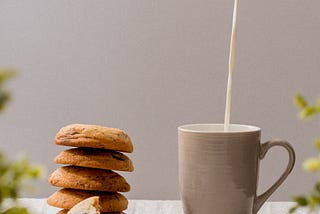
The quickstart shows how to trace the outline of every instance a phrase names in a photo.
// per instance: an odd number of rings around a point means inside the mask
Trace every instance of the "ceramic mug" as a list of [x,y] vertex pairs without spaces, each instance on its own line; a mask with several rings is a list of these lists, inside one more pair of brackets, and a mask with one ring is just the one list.
[[[256,214],[263,204],[269,197],[282,183],[287,177],[293,169],[295,161],[295,152],[288,142],[281,140],[272,140],[262,144],[260,142],[260,128],[252,126],[231,124],[227,132],[223,132],[224,124],[191,124],[178,127],[179,149],[179,172],[180,192],[183,208],[185,214]],[[289,155],[289,161],[285,170],[278,180],[266,191],[257,197],[257,191],[259,164],[269,149],[275,146],[280,146],[286,149]]]

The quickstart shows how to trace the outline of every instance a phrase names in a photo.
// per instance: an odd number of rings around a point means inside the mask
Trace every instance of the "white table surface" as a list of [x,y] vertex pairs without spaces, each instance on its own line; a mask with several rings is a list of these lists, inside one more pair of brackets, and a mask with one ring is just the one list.
[[[125,213],[128,214],[183,214],[181,203],[181,201],[175,200],[129,200],[129,206]],[[54,214],[61,209],[52,207],[47,204],[45,199],[37,199],[23,198],[18,201],[23,205],[29,208],[30,213],[35,214]],[[259,214],[284,214],[288,213],[289,208],[294,204],[291,202],[266,202],[259,212]],[[299,211],[295,214],[307,214],[303,211]]]

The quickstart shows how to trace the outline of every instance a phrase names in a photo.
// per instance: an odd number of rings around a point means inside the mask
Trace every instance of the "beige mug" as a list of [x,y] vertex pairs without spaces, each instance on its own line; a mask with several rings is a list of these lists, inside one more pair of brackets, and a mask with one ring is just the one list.
[[[224,124],[192,124],[178,127],[179,149],[179,174],[180,192],[183,208],[185,214],[256,214],[263,204],[269,197],[282,183],[287,177],[293,169],[295,161],[295,152],[288,142],[281,140],[275,140],[269,141],[263,144],[260,143],[260,128],[246,125],[230,125],[229,130],[224,132]],[[289,154],[289,161],[286,169],[277,181],[266,191],[257,197],[257,187],[258,181],[259,163],[264,157],[268,150],[274,146],[280,146],[285,148]]]

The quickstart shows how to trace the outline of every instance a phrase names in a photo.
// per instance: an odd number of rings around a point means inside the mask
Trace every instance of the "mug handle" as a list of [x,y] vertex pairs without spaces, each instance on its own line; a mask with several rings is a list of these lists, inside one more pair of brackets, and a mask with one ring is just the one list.
[[259,158],[260,160],[264,159],[265,156],[268,151],[271,147],[278,146],[284,147],[287,151],[289,155],[289,159],[288,164],[286,169],[277,181],[267,190],[262,194],[258,196],[255,197],[253,209],[253,214],[256,214],[265,202],[271,195],[283,182],[285,180],[292,170],[294,166],[295,162],[295,154],[294,150],[290,144],[286,141],[282,140],[271,140],[261,145],[260,150]]

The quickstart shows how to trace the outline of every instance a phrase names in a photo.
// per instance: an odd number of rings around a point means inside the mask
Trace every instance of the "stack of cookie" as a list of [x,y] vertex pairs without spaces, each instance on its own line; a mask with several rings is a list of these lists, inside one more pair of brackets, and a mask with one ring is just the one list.
[[99,199],[102,213],[122,213],[123,210],[127,209],[128,201],[120,192],[126,192],[130,191],[130,186],[124,178],[113,170],[133,172],[134,168],[130,159],[121,152],[126,152],[131,153],[133,150],[133,145],[128,135],[124,131],[117,129],[93,125],[73,124],[62,128],[56,135],[55,140],[55,144],[74,147],[77,147],[62,151],[53,161],[58,164],[65,164],[67,165],[57,169],[49,176],[48,181],[51,185],[63,188],[48,197],[47,201],[49,205],[64,209],[58,213],[67,213],[74,205],[87,198],[94,196],[99,196]]

